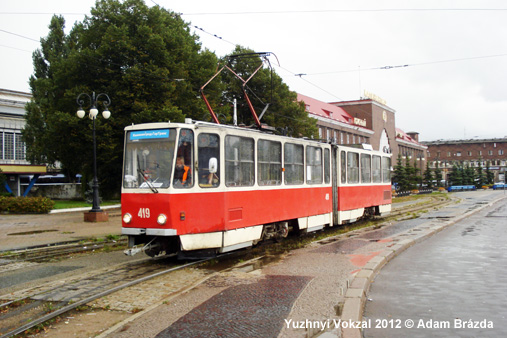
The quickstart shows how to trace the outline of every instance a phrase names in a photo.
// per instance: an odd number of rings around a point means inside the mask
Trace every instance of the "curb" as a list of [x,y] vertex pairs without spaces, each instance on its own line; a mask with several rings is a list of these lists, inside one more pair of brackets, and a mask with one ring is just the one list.
[[[501,197],[475,208],[452,219],[436,225],[434,220],[431,220],[400,234],[394,238],[399,238],[407,236],[411,236],[410,238],[399,241],[390,248],[383,251],[378,255],[369,260],[366,265],[359,270],[353,278],[346,292],[341,319],[344,322],[353,322],[358,323],[362,322],[364,309],[371,283],[375,277],[380,271],[384,265],[413,245],[423,241],[437,233],[478,212],[496,203],[506,197]],[[342,328],[341,333],[341,338],[362,338],[362,330],[359,328]]]
[[[79,207],[81,208],[76,208],[58,209],[54,209],[49,212],[49,214],[54,214],[70,212],[77,212],[88,211],[92,208],[90,207]],[[121,204],[116,204],[118,205],[103,206],[100,208],[105,210],[110,209],[117,209],[121,208]]]

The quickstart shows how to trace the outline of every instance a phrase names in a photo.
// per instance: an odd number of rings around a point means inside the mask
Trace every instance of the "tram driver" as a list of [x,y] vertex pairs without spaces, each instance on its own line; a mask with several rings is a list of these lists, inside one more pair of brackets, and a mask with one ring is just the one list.
[[189,166],[185,165],[185,161],[183,156],[178,156],[176,160],[176,164],[174,172],[174,177],[173,182],[175,186],[186,186],[191,185],[191,171]]

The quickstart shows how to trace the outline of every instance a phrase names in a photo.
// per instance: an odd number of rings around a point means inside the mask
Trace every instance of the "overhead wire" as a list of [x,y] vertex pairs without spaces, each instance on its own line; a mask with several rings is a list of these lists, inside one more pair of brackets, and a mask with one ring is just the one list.
[[300,74],[306,76],[323,75],[336,74],[340,73],[355,72],[361,71],[382,70],[389,70],[397,68],[404,68],[409,67],[430,65],[434,64],[455,62],[472,60],[499,57],[503,57],[507,56],[507,52],[502,54],[498,54],[478,56],[459,58],[440,60],[424,62],[417,63],[396,65],[390,66],[383,66],[366,68],[354,69],[343,70],[323,72],[302,74]]
[[[176,13],[181,16],[204,15],[240,15],[275,14],[299,14],[312,13],[367,12],[404,12],[411,11],[415,12],[444,11],[459,11],[463,12],[480,11],[507,11],[507,8],[387,8],[383,9],[337,9],[315,10],[295,10],[273,11],[215,12],[189,13]],[[463,58],[459,58],[398,65],[390,66],[383,66],[366,68],[343,70],[331,71],[315,73],[296,73],[283,67],[279,66],[283,70],[294,76],[298,76],[301,80],[314,87],[340,100],[341,98],[303,77],[305,76],[326,75],[361,71],[386,70],[443,63],[452,62],[507,56],[507,54],[498,54],[494,55],[478,56]],[[236,43],[229,41],[218,35],[209,32],[203,28],[196,25],[188,24],[193,28],[233,46],[239,46]],[[39,15],[56,14],[47,12],[0,12],[0,14],[13,15],[23,14],[26,15]],[[9,34],[33,41],[39,42],[41,41],[15,33],[6,30],[0,29],[0,31]],[[60,13],[60,15],[86,15],[83,13]],[[29,52],[28,51],[13,47],[1,45],[3,47]],[[150,0],[156,5],[161,7],[156,1]]]
[[327,9],[305,10],[292,10],[270,11],[254,11],[232,12],[205,12],[185,13],[182,15],[195,15],[193,16],[202,15],[255,15],[278,14],[297,14],[320,13],[344,13],[359,12],[357,13],[366,12],[431,12],[446,11],[450,12],[452,11],[461,12],[484,11],[507,11],[507,8],[380,8],[378,9]]

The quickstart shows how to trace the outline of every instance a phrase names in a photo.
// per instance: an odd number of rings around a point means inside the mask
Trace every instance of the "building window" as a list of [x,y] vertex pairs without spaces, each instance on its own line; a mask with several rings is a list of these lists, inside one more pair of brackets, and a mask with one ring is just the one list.
[[491,150],[489,150],[488,153],[488,155],[493,155],[493,151]]
[[15,159],[18,160],[25,160],[26,158],[26,151],[24,142],[21,140],[22,136],[21,134],[17,133],[15,135]]
[[14,160],[14,133],[5,133],[4,136],[4,159],[7,160]]
[[498,154],[500,155],[504,155],[504,150],[498,150]]
[[461,152],[457,152],[456,155],[456,156],[461,157]]
[[0,160],[15,160],[22,161],[26,160],[26,146],[22,139],[21,133],[9,132],[0,132]]

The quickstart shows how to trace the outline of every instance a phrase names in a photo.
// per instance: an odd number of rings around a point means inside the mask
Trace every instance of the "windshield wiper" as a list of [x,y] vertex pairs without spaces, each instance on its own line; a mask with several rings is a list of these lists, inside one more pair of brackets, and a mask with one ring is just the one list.
[[152,190],[153,193],[158,193],[158,191],[149,180],[145,177],[144,172],[144,171],[139,168],[138,167],[138,172],[142,177],[143,179],[151,190]]

